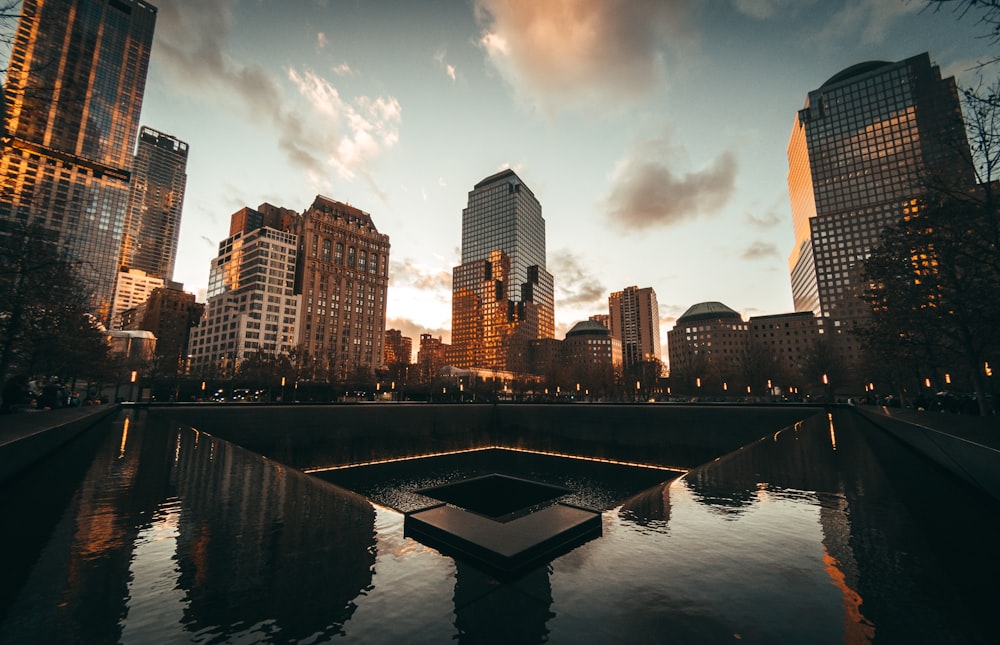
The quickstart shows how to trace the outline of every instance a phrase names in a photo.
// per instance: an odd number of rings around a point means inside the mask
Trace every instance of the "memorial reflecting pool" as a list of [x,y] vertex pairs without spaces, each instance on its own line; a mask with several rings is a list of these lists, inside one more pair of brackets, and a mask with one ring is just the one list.
[[[749,642],[754,643],[995,643],[1000,571],[993,545],[1000,534],[1000,505],[968,489],[847,410],[819,414],[681,476],[665,470],[661,481],[604,510],[602,535],[515,580],[504,583],[404,536],[402,512],[162,416],[128,411],[85,434],[0,491],[3,516],[0,643],[330,642],[461,643]],[[423,483],[419,473],[395,469],[393,490]],[[613,477],[598,498],[622,494]]]

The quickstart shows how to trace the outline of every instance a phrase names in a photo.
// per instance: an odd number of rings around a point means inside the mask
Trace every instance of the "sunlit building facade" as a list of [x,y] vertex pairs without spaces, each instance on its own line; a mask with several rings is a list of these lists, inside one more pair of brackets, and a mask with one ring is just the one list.
[[121,324],[120,315],[125,311],[135,307],[144,302],[154,290],[163,287],[165,283],[161,277],[148,274],[144,271],[137,269],[127,269],[123,267],[117,277],[112,302],[112,327],[120,329],[124,328]]
[[367,378],[384,363],[386,297],[389,277],[390,238],[377,230],[371,215],[352,206],[318,195],[312,204],[297,221],[293,229],[300,238],[299,288],[303,298],[300,339],[300,360],[309,377],[340,381],[351,378]]
[[403,336],[401,331],[396,329],[388,329],[385,335],[385,351],[384,364],[389,366],[400,365],[409,365],[411,361],[412,349],[412,338]]
[[652,288],[641,288],[630,286],[609,295],[609,317],[611,334],[620,341],[623,361],[623,366],[626,371],[645,361],[662,361],[661,353],[658,304],[655,292]]
[[155,7],[139,0],[24,0],[4,84],[5,131],[0,167],[0,232],[10,232],[20,226],[38,225],[50,230],[63,249],[81,262],[81,276],[92,294],[92,310],[106,323],[110,318],[112,294],[119,265],[128,202],[132,151],[137,132],[156,15]]
[[532,340],[554,338],[554,285],[545,263],[545,225],[540,204],[531,191],[512,170],[508,169],[479,181],[469,193],[468,204],[462,215],[462,264],[453,269],[452,340],[448,361],[459,367],[475,367],[516,372],[531,371],[530,349]]
[[298,237],[293,233],[262,226],[248,230],[241,230],[220,242],[218,255],[212,264],[209,278],[208,299],[200,323],[192,330],[189,348],[190,368],[193,374],[216,376],[233,376],[248,355],[289,356],[296,347],[301,299],[295,292],[295,275],[298,250]]
[[954,77],[945,79],[926,53],[898,62],[869,61],[844,69],[808,95],[804,107],[797,113],[788,145],[788,182],[795,238],[789,265],[795,311],[810,311],[828,320],[833,333],[844,336],[846,359],[857,359],[857,346],[842,333],[867,317],[867,307],[858,297],[863,288],[862,266],[885,227],[899,221],[924,195],[928,181],[963,181],[972,186],[971,177],[959,177],[967,166],[968,149]]
[[138,269],[167,280],[172,279],[178,243],[183,203],[187,177],[186,172],[188,146],[185,142],[147,127],[142,127],[139,134],[137,151],[133,161],[129,205],[125,226],[121,265],[133,269]]

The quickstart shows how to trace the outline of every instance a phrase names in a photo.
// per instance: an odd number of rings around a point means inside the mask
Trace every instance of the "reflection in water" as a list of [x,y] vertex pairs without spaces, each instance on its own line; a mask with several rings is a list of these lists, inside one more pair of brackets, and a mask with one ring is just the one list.
[[503,584],[403,536],[403,515],[219,440],[141,414],[85,436],[23,477],[0,488],[0,513],[25,529],[1,533],[0,642],[323,642],[335,639],[364,642],[748,642],[752,643],[937,642],[991,643],[999,567],[992,544],[1000,529],[1000,508],[849,412],[821,415],[673,480],[636,494],[605,514],[603,535],[517,580]]
[[375,560],[374,510],[362,499],[225,443],[164,421],[118,422],[82,479],[0,627],[0,642],[162,642],[166,640],[263,638],[275,642],[294,642],[337,635],[354,610],[353,600],[371,585],[371,568]]
[[486,643],[508,644],[513,643],[531,644],[544,642],[548,636],[547,621],[554,616],[550,609],[553,600],[547,567],[541,567],[517,580],[509,583],[501,583],[472,566],[456,561],[456,578],[454,594],[455,626],[458,632],[458,642],[463,644]]

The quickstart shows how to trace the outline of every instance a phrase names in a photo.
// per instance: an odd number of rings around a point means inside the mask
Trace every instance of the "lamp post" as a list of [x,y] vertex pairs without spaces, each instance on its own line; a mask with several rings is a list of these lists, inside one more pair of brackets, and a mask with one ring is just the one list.
[[283,403],[285,402],[285,398],[286,392],[285,388],[286,384],[286,377],[282,375],[281,380],[281,386],[282,390],[281,395],[281,399]]
[[138,372],[132,369],[130,379],[130,396],[133,402],[136,402],[137,398],[134,392],[138,376]]

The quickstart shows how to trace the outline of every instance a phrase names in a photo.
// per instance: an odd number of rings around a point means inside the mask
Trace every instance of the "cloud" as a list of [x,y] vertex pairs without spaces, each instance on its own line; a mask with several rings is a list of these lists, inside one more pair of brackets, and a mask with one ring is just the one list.
[[453,83],[457,80],[457,71],[454,65],[447,62],[446,57],[446,51],[442,49],[435,53],[434,59]]
[[839,45],[844,38],[859,40],[866,45],[884,42],[887,31],[897,20],[906,14],[920,11],[924,3],[918,2],[905,2],[882,0],[849,0],[827,22],[827,26],[817,36],[817,40],[828,46]]
[[616,104],[647,95],[665,79],[664,52],[690,41],[692,32],[688,18],[694,0],[484,0],[475,0],[475,16],[482,30],[479,41],[489,60],[521,97],[549,111],[575,103],[596,99],[611,100]]
[[782,13],[790,9],[793,9],[803,4],[802,0],[733,0],[733,5],[740,13],[761,20],[770,18],[778,13]]
[[317,45],[318,49],[324,49],[327,45],[327,38],[324,32],[317,32]]
[[357,73],[345,62],[343,62],[331,68],[330,71],[335,75],[339,77],[356,77]]
[[401,115],[400,104],[392,97],[343,99],[330,83],[311,71],[287,70],[287,77],[299,91],[298,101],[286,88],[279,77],[257,64],[235,59],[224,49],[232,30],[234,0],[215,0],[195,4],[172,0],[160,0],[154,58],[171,77],[173,87],[199,95],[224,92],[228,100],[240,106],[250,119],[274,128],[280,148],[291,163],[314,177],[325,177],[333,167],[345,180],[364,179],[379,193],[368,166],[378,156],[397,142]]
[[448,295],[449,300],[452,287],[452,275],[450,271],[431,269],[409,258],[400,261],[390,260],[390,274],[392,278],[392,287],[408,286],[420,290],[436,292],[443,292]]
[[589,271],[586,264],[582,262],[570,251],[562,249],[551,253],[547,268],[557,278],[555,282],[558,301],[561,306],[593,306],[598,309],[594,313],[605,313],[607,309],[608,290],[593,273]]
[[721,154],[706,167],[696,171],[684,171],[677,168],[677,158],[686,156],[671,145],[666,135],[637,145],[616,167],[611,179],[612,185],[610,194],[606,201],[607,211],[612,220],[628,229],[640,229],[671,226],[704,215],[712,216],[728,202],[734,190],[737,167],[734,155],[728,151]]
[[740,255],[741,259],[748,260],[754,260],[774,257],[778,257],[779,253],[777,248],[774,244],[758,241],[753,241]]
[[761,212],[749,212],[745,213],[745,219],[749,225],[755,228],[763,230],[772,229],[789,221],[789,217],[784,213],[779,210],[781,206],[787,203],[787,195],[783,195],[772,204],[770,208]]

